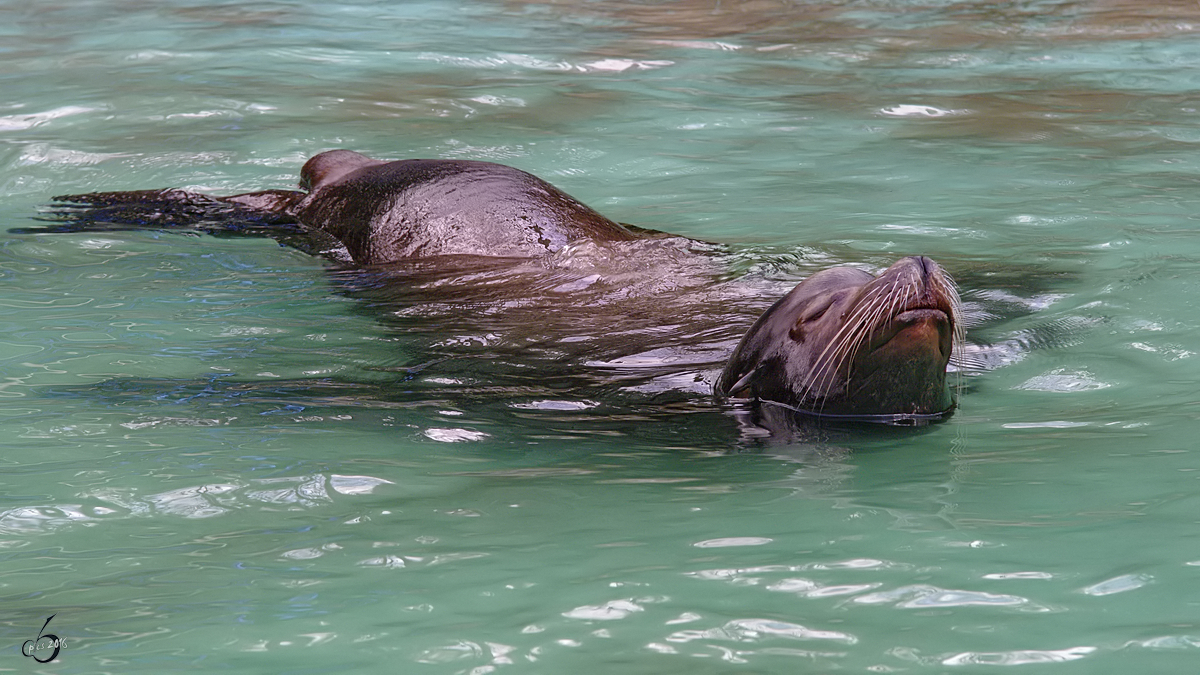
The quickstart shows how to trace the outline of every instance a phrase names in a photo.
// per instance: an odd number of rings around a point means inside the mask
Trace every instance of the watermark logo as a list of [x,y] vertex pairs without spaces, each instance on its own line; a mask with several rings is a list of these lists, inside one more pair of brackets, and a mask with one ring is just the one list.
[[[51,615],[45,622],[35,639],[27,640],[21,646],[22,655],[31,658],[40,663],[47,663],[54,660],[58,655],[62,647],[65,647],[65,640],[56,635],[45,632],[46,628],[55,615]],[[39,656],[45,656],[46,651],[52,649],[44,659]]]

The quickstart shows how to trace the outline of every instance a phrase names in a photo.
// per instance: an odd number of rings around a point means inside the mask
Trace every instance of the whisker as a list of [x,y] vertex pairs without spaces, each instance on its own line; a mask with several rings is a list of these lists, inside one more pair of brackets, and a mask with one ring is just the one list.
[[943,299],[949,306],[950,319],[953,327],[952,350],[959,350],[965,339],[965,331],[962,324],[962,302],[953,279],[938,267],[923,284],[921,272],[913,269],[901,269],[898,273],[871,286],[856,299],[853,309],[843,317],[841,324],[818,355],[812,360],[809,370],[798,388],[799,397],[817,405],[820,412],[835,397],[838,378],[847,383],[852,382],[853,365],[871,342],[876,332],[907,307],[914,306],[925,296],[931,295]]
[[[864,340],[864,332],[869,338],[869,329],[877,320],[877,300],[883,293],[882,285],[871,288],[864,294],[851,314],[843,320],[842,326],[831,338],[825,348],[813,363],[813,367],[801,388],[805,395],[815,394],[819,396],[823,409],[825,401],[830,397],[832,384],[842,366],[852,362],[852,356]],[[848,369],[844,376],[849,377]]]

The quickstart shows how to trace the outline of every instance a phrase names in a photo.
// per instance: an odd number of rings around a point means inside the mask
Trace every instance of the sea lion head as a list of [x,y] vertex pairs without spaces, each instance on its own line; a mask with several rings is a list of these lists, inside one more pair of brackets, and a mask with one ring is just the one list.
[[956,404],[946,382],[946,369],[955,344],[962,340],[960,299],[950,278],[933,260],[920,256],[901,259],[876,277],[856,268],[840,267],[824,270],[803,281],[757,320],[735,350],[715,387],[718,396],[745,397],[784,405],[802,412],[832,417],[845,416],[890,423],[950,413]]
[[342,149],[323,152],[312,157],[301,168],[300,188],[310,191],[314,191],[321,187],[335,183],[346,176],[360,169],[387,163],[380,160],[376,160],[356,152]]

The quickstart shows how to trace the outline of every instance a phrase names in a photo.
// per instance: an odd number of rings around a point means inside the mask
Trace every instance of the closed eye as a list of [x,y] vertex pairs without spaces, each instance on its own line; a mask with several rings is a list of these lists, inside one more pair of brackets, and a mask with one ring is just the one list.
[[803,342],[808,332],[806,326],[820,320],[824,315],[836,302],[840,296],[835,295],[827,298],[822,302],[810,306],[803,311],[789,332],[789,336],[794,340],[798,342]]

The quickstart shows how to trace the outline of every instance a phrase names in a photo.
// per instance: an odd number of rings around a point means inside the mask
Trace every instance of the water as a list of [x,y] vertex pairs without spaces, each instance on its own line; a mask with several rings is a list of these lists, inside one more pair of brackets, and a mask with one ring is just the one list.
[[[685,2],[97,3],[0,4],[0,275],[0,444],[0,659],[8,669],[34,668],[19,650],[43,625],[66,643],[46,672],[726,672],[961,672],[1021,664],[1020,672],[1190,672],[1200,649],[1195,281],[1200,275],[1196,8],[1183,3],[1037,2],[714,3]],[[126,232],[42,236],[18,234],[53,194],[175,186],[221,194],[292,186],[306,156],[339,146],[381,157],[488,158],[535,172],[613,218],[718,244],[713,271],[524,294],[502,288],[470,305],[374,297],[331,262],[263,240]],[[742,437],[729,411],[700,394],[753,315],[811,270],[841,262],[877,269],[912,252],[932,256],[958,278],[972,314],[970,363],[960,377],[961,410],[947,423],[914,433],[842,432],[768,443]]]

